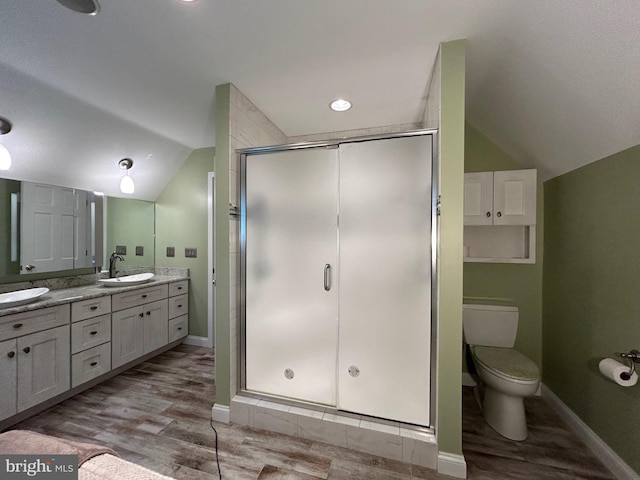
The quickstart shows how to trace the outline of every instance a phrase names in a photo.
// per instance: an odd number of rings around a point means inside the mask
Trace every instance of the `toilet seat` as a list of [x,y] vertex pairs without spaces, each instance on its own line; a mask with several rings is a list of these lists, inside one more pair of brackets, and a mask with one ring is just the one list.
[[510,381],[515,381],[519,383],[530,382],[537,382],[540,378],[540,372],[538,366],[530,359],[516,350],[507,348],[480,346],[474,346],[471,350],[476,361],[493,373]]

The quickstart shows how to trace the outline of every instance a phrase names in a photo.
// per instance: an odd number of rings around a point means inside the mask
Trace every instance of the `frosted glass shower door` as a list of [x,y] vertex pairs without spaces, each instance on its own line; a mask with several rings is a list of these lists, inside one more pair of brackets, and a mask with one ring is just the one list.
[[421,425],[429,425],[431,318],[431,194],[432,136],[426,135],[340,145],[340,182],[339,259],[340,263],[338,405],[339,409]]
[[336,405],[337,311],[337,211],[338,176],[337,149],[315,148],[246,156],[246,203],[245,292],[246,386],[248,390],[330,405]]

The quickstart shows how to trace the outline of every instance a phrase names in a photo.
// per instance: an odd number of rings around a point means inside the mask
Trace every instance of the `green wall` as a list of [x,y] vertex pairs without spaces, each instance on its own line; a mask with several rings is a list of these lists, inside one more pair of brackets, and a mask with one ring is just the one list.
[[640,228],[640,145],[548,181],[544,185],[547,208],[545,212],[545,248],[543,294],[543,382],[631,467],[640,474],[640,458],[638,454],[640,387],[621,388],[598,373],[598,363],[602,358],[635,348],[640,350],[640,255],[639,250]]
[[[122,245],[127,247],[127,254],[123,256],[125,260],[122,265],[127,267],[136,266],[154,266],[154,240],[155,224],[154,203],[140,200],[111,197],[107,197],[105,203],[107,212],[106,243],[106,254],[103,269],[109,269],[109,257],[115,250],[116,245]],[[143,246],[144,256],[135,256],[135,246]]]
[[[188,267],[190,274],[189,297],[189,335],[208,337],[208,227],[208,172],[213,172],[214,166],[215,147],[194,150],[164,189],[156,201],[156,266],[165,267]],[[185,247],[197,247],[197,258],[185,258]],[[173,246],[175,250],[175,257],[166,257],[166,246]]]
[[[518,334],[515,348],[533,360],[537,365],[542,366],[542,293],[543,239],[543,194],[541,182],[537,192],[536,264],[469,263],[464,263],[464,291],[465,303],[479,303],[513,305],[519,307],[519,323]],[[472,172],[519,169],[524,168],[472,126],[466,123],[465,134],[465,172]]]
[[230,372],[231,368],[230,361],[230,276],[229,243],[229,144],[230,100],[231,84],[216,86],[215,117],[216,149],[215,164],[216,180],[215,241],[216,289],[215,316],[215,335],[216,405],[230,406],[231,392]]
[[441,195],[442,202],[439,228],[440,244],[440,282],[437,362],[437,429],[438,447],[440,451],[456,455],[462,455],[462,407],[460,373],[461,369],[463,270],[462,266],[463,236],[463,217],[465,126],[465,40],[458,40],[441,44],[441,106],[439,139],[440,143]]

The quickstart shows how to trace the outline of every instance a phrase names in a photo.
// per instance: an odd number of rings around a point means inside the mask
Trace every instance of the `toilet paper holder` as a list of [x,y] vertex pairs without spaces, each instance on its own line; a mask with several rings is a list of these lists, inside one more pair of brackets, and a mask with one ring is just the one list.
[[635,349],[634,349],[627,353],[624,352],[617,354],[622,357],[629,360],[630,364],[630,372],[622,374],[624,380],[629,380],[635,371],[636,367],[635,366],[636,363],[640,363],[640,351]]

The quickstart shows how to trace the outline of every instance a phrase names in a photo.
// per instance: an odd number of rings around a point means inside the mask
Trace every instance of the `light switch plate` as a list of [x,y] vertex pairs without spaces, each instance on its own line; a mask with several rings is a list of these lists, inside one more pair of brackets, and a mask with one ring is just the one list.
[[144,254],[144,247],[142,246],[136,246],[135,251],[136,256],[143,256]]
[[166,247],[166,256],[169,257],[175,257],[175,247]]
[[197,248],[191,247],[192,248],[187,247],[186,249],[185,247],[185,257],[188,258],[196,258],[197,256]]
[[127,248],[126,246],[118,245],[116,247],[115,253],[118,255],[126,255],[127,253]]

